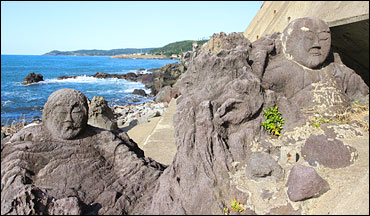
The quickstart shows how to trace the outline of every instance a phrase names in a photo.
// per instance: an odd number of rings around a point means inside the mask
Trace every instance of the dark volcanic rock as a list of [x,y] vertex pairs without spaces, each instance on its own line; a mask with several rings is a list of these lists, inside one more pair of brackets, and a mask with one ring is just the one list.
[[352,146],[344,145],[342,141],[335,139],[331,142],[326,135],[311,135],[306,141],[304,146],[302,148],[301,152],[304,159],[310,163],[310,165],[315,165],[315,161],[322,165],[331,168],[335,169],[336,168],[340,168],[348,166],[354,162],[355,158],[357,158],[357,151]]
[[47,214],[46,210],[50,209],[50,213],[77,214],[80,210],[82,214],[128,214],[135,208],[139,198],[145,193],[150,193],[154,188],[153,182],[158,179],[165,167],[149,158],[145,158],[142,150],[122,131],[118,130],[111,132],[86,125],[88,113],[87,98],[80,92],[70,89],[62,89],[51,94],[44,107],[43,114],[43,124],[25,128],[13,136],[8,143],[5,143],[1,153],[1,214]]
[[146,94],[145,90],[141,89],[133,89],[135,90],[131,93],[134,94],[139,95],[145,97],[148,95]]
[[174,64],[167,64],[153,72],[153,79],[152,94],[156,95],[163,87],[168,86],[172,87],[177,81],[180,77],[180,75],[184,73],[185,71],[185,66],[182,64],[176,63],[172,63]]
[[283,179],[284,175],[283,169],[280,166],[268,153],[262,152],[255,152],[251,154],[250,158],[247,163],[246,171],[246,175],[249,179],[258,180],[262,178],[271,177],[275,178],[275,180],[279,180]]
[[314,168],[301,165],[295,165],[292,169],[288,178],[287,185],[288,189],[287,193],[290,200],[295,201],[302,201],[302,200],[314,197],[318,197],[329,190],[330,188],[328,183],[318,175]]
[[103,97],[94,96],[89,104],[88,124],[92,125],[92,126],[104,129],[110,130],[114,130],[118,129],[117,123],[115,119],[114,114],[112,110],[108,105],[108,104],[104,99]]
[[36,74],[33,72],[31,73],[29,73],[25,78],[22,83],[24,85],[25,85],[38,82],[43,81],[44,81],[43,78],[44,77],[40,74]]

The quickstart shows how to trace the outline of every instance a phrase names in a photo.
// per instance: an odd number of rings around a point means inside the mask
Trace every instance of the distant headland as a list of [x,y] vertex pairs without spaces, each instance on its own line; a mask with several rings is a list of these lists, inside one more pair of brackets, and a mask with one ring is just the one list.
[[164,59],[175,58],[183,52],[190,51],[192,50],[192,45],[194,41],[200,46],[207,42],[209,40],[201,40],[197,41],[189,40],[182,41],[171,43],[159,48],[125,48],[121,49],[101,50],[96,49],[88,50],[64,51],[54,50],[42,55],[53,55],[76,56],[110,56],[113,58],[137,58]]

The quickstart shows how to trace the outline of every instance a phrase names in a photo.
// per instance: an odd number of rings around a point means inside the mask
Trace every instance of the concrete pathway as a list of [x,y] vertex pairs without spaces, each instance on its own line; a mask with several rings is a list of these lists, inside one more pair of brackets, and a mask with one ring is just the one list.
[[173,116],[176,110],[176,100],[172,99],[168,107],[162,116],[149,119],[150,122],[138,125],[128,130],[127,132],[130,138],[133,139],[144,152],[146,157],[150,157],[155,160],[159,162],[167,165],[171,164],[176,153],[176,147],[175,142],[173,120]]

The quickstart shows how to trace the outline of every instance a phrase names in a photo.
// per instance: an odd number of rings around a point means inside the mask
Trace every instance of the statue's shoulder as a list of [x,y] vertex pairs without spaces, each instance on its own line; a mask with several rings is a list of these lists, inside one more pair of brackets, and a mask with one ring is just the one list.
[[9,141],[9,142],[28,141],[43,141],[51,139],[50,135],[45,129],[43,125],[44,124],[36,124],[38,125],[33,125],[27,126],[16,133],[15,133]]

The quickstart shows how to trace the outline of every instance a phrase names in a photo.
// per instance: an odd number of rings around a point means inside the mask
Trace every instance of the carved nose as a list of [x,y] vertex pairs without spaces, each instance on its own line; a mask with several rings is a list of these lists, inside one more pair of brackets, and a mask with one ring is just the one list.
[[68,112],[64,121],[67,122],[72,122],[71,113]]
[[321,47],[319,43],[319,39],[317,35],[315,38],[314,36],[314,39],[312,47],[313,48],[321,49]]

